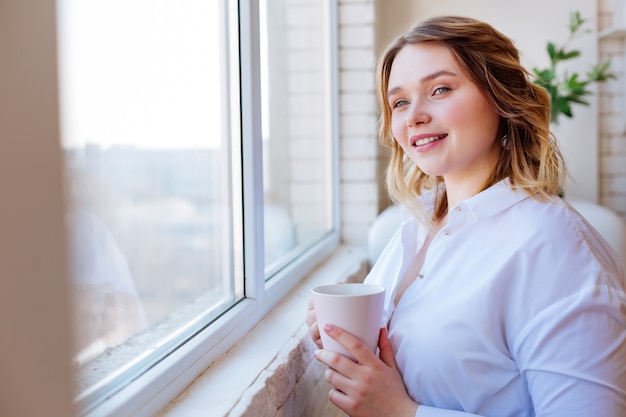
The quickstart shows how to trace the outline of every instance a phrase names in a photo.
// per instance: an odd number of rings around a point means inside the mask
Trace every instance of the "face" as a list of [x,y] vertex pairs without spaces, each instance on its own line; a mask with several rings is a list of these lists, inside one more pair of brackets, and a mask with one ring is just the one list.
[[447,47],[437,43],[419,43],[405,46],[397,55],[392,64],[388,87],[388,104],[392,113],[391,122],[393,135],[408,157],[424,172],[433,176],[442,176],[448,187],[455,182],[481,187],[493,171],[499,152],[500,141],[496,140],[499,124],[499,116],[483,94],[461,69]]

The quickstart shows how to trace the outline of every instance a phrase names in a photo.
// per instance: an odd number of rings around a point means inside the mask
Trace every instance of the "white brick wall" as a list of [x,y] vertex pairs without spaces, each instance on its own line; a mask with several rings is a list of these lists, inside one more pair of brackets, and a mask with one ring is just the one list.
[[[326,233],[328,225],[328,205],[329,193],[322,189],[329,181],[330,169],[324,169],[329,163],[329,147],[326,141],[329,135],[327,94],[328,78],[328,63],[325,30],[326,20],[324,3],[317,0],[283,0],[268,3],[267,24],[269,103],[269,139],[264,148],[266,202],[284,208],[293,225],[297,244],[307,242]],[[275,231],[268,227],[266,234],[271,237]]]
[[[325,172],[319,169],[325,159],[326,148],[319,145],[327,133],[323,121],[324,97],[319,87],[323,81],[323,71],[317,71],[325,65],[323,57],[323,40],[319,35],[319,30],[311,23],[322,19],[319,14],[323,9],[319,0],[282,0],[283,8],[273,10],[284,14],[272,24],[281,26],[275,29],[276,35],[270,41],[282,60],[274,61],[272,85],[279,86],[283,78],[287,78],[286,97],[271,102],[273,130],[268,151],[272,153],[267,169],[272,182],[270,201],[288,206],[296,228],[296,236],[306,240],[306,234],[325,226],[323,216],[306,217],[314,210],[324,212],[325,197],[318,193],[308,193],[319,197],[318,201],[303,200],[298,188],[316,189],[316,184],[326,184]],[[339,0],[337,4],[339,77],[340,192],[342,220],[340,227],[343,243],[365,247],[367,232],[381,205],[379,200],[380,164],[380,148],[377,141],[377,105],[375,93],[375,0]],[[367,198],[369,206],[362,207],[363,198]],[[367,197],[356,195],[356,189]]]
[[[342,160],[341,166],[342,186],[351,183],[360,183],[363,185],[375,185],[378,178],[377,177],[375,160],[367,158],[347,158]],[[343,196],[342,206],[352,203]],[[371,194],[375,195],[373,190]]]
[[351,26],[373,25],[374,23],[375,12],[374,1],[363,0],[361,1],[345,1],[339,0],[339,23],[340,27]]
[[339,75],[339,85],[342,92],[364,92],[364,87],[370,86],[372,93],[374,92],[375,68],[368,69],[345,71],[341,71]]
[[341,153],[345,158],[368,159],[375,158],[378,154],[379,151],[377,143],[371,140],[371,138],[366,138],[355,136],[353,137],[345,137],[341,143]]
[[373,25],[359,25],[357,26],[344,26],[339,31],[339,37],[341,44],[348,45],[355,47],[359,47],[370,48],[374,43],[374,37],[375,35]]
[[379,175],[379,158],[380,148],[377,141],[377,105],[375,91],[375,67],[376,63],[375,42],[375,2],[371,0],[339,0],[339,36],[340,124],[342,223],[341,228],[343,241],[350,244],[366,246],[369,226],[379,212],[380,200],[379,183],[381,179]]
[[[618,79],[600,85],[599,89],[600,169],[600,203],[616,211],[622,218],[626,219],[626,122],[626,114],[624,110],[626,104],[626,35],[606,37],[600,37],[600,62],[611,59],[611,69],[617,75]],[[599,0],[599,18],[601,34],[604,29],[617,26],[626,27],[626,22],[621,22],[618,13],[618,3],[624,0]]]

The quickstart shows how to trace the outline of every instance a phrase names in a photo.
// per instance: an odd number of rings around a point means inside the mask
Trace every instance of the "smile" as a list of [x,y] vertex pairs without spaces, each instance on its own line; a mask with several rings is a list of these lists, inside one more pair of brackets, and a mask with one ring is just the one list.
[[440,135],[428,137],[427,137],[416,140],[413,144],[413,146],[419,146],[427,144],[441,139],[447,136],[447,134],[444,134]]

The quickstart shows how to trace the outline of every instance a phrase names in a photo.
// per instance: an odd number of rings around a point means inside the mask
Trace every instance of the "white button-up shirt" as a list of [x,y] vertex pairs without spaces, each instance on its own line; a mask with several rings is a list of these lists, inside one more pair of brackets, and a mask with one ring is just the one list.
[[[427,230],[405,210],[402,224],[365,280],[387,288],[384,318],[406,387],[412,398],[420,404],[416,416],[443,416],[477,415],[498,417],[547,416],[626,417],[626,301],[622,268],[618,257],[604,240],[573,208],[561,201],[541,202],[531,198],[524,192],[512,190],[505,180],[449,209],[448,222],[433,238],[419,274],[394,305],[398,281],[426,240]],[[427,209],[432,210],[432,194],[420,197]]]

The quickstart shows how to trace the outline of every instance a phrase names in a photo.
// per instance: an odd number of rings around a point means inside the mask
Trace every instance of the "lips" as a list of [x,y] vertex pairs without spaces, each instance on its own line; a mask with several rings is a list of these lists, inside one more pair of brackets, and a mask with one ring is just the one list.
[[412,146],[416,146],[414,147],[425,145],[436,141],[444,138],[448,136],[447,134],[441,134],[437,135],[421,135],[411,138],[412,144]]

